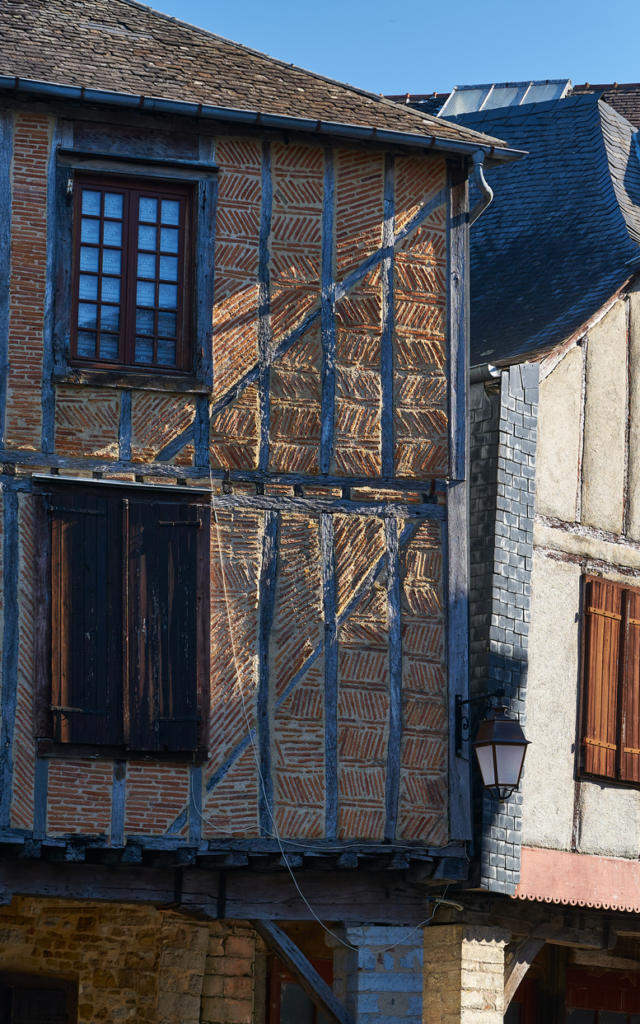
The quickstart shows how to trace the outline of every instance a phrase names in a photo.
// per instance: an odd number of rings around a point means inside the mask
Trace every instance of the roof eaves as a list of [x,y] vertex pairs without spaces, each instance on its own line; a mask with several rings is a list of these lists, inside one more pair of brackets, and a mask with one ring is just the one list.
[[[101,104],[158,113],[169,113],[271,128],[278,128],[365,140],[387,144],[397,144],[427,150],[437,150],[456,154],[469,155],[482,150],[489,165],[511,162],[525,155],[524,151],[509,148],[501,140],[479,135],[477,141],[452,139],[446,135],[410,133],[361,125],[302,118],[288,115],[279,115],[238,108],[230,108],[170,99],[66,85],[11,76],[0,76],[0,91],[57,99]],[[437,119],[430,118],[429,125],[437,125]]]

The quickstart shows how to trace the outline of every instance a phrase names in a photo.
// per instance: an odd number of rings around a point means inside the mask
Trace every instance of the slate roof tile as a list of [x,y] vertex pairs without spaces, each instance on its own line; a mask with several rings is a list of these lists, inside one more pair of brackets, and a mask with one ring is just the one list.
[[460,116],[455,122],[500,135],[514,147],[527,150],[529,154],[511,167],[488,170],[487,179],[494,190],[494,201],[471,229],[471,363],[508,362],[552,348],[581,327],[635,272],[628,262],[640,257],[640,163],[632,124],[594,94],[578,94],[559,100],[513,108],[500,108]]

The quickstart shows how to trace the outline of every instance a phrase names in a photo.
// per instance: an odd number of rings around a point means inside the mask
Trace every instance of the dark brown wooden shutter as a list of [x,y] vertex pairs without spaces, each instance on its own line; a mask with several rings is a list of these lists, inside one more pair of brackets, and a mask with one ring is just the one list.
[[582,737],[583,765],[585,773],[616,778],[618,705],[618,675],[622,614],[622,591],[619,585],[597,579],[587,579],[585,590],[585,635],[583,689],[583,732]]
[[126,743],[132,750],[181,751],[195,750],[198,745],[199,723],[199,649],[208,641],[201,633],[201,597],[198,584],[202,558],[208,567],[208,507],[170,502],[144,501],[132,499],[128,504],[128,567],[126,575],[126,596],[128,628]]
[[640,592],[627,589],[624,593],[623,610],[623,641],[621,655],[623,661],[620,696],[620,779],[636,783],[640,782]]
[[52,495],[50,504],[51,526],[51,625],[53,738],[61,742],[115,744],[122,742],[121,721],[121,658],[119,647],[122,629],[120,611],[119,537],[114,525],[111,504],[106,496],[89,494],[70,488]]

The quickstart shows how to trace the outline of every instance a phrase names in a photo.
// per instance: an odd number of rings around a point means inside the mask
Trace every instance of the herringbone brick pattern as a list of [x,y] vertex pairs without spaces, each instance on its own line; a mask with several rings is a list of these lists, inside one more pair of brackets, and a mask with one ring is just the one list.
[[380,272],[378,267],[370,273],[336,305],[336,380],[334,469],[338,474],[377,476],[381,471],[380,378],[380,337],[382,308]]
[[[166,395],[155,392],[133,392],[131,407],[132,428],[131,445],[131,456],[133,462],[147,462],[154,461],[160,452],[180,435],[193,422],[195,414],[195,403],[193,398],[174,395]],[[189,464],[190,460],[188,450],[184,449],[172,461],[178,464]]]
[[111,815],[111,799],[112,765],[108,762],[94,762],[86,760],[51,760],[49,766],[47,813],[47,832],[53,836],[71,833],[109,835]]
[[55,415],[55,445],[57,454],[73,457],[85,456],[106,459],[118,459],[118,429],[120,398],[119,393],[110,389],[91,391],[88,388],[70,387],[57,387]]
[[260,415],[259,392],[257,386],[251,385],[245,389],[237,399],[221,411],[211,422],[210,435],[210,454],[211,464],[214,468],[235,469],[256,469],[258,464],[260,437]]
[[434,198],[439,191],[446,186],[446,162],[442,159],[426,159],[416,156],[398,156],[395,160],[395,233],[402,231],[420,209],[424,205]]
[[321,427],[321,380],[322,348],[319,325],[314,325],[299,342],[274,364],[271,373],[271,394],[270,453],[271,467],[274,471],[314,473],[318,471],[318,457]]
[[[257,680],[258,608],[258,588],[262,546],[263,514],[248,511],[236,512],[216,510],[212,527],[211,553],[211,733],[209,742],[212,756],[205,770],[205,780],[209,780],[256,725],[255,696]],[[228,776],[208,794],[203,802],[203,834],[212,835],[233,831],[237,825],[241,833],[249,827],[255,835],[257,827],[257,778],[253,752],[251,748],[234,763]]]
[[[324,685],[323,662],[320,658],[305,675],[304,681],[273,714],[273,764],[276,799],[276,819],[280,833],[285,836],[321,836],[324,831]],[[293,678],[316,648],[322,644],[324,633],[322,598],[321,560],[317,518],[292,515],[281,517],[275,615],[271,637],[271,676],[275,699],[280,698]]]
[[213,353],[214,399],[224,394],[258,358],[257,312],[258,308],[259,229],[262,192],[261,179],[261,142],[248,139],[220,139],[216,147],[216,161],[220,169],[215,250],[215,301],[213,315]]
[[294,145],[288,146],[275,144],[272,153],[272,180],[273,194],[270,248],[271,326],[274,344],[301,322],[306,314],[319,303],[321,267],[324,150],[318,147]]
[[47,261],[47,170],[52,122],[46,117],[21,112],[16,114],[13,145],[12,180],[10,310],[8,355],[11,372],[8,380],[5,437],[7,447],[39,451],[41,428],[41,393],[44,313]]
[[395,260],[394,286],[396,325],[394,380],[396,396],[394,419],[396,471],[400,476],[437,477],[446,475],[448,463],[447,371],[445,354],[446,250],[446,226],[443,212],[439,210],[400,245]]
[[[385,792],[389,705],[389,670],[386,583],[383,575],[372,589],[370,596],[361,601],[339,630],[338,758],[339,762],[339,835],[343,837],[380,838],[385,834]],[[380,522],[362,517],[337,516],[335,528],[339,610],[345,607],[355,588],[385,550],[383,526]]]
[[336,247],[336,276],[340,281],[382,245],[382,225],[384,217],[384,154],[341,150],[336,154],[335,173],[335,225]]
[[166,764],[164,765],[141,762],[130,762],[127,767],[126,794],[125,835],[156,835],[164,833],[188,802],[189,770],[187,765]]
[[402,589],[403,697],[403,734],[401,748],[401,782],[397,833],[400,838],[422,840],[436,846],[447,842],[446,815],[447,779],[446,767],[448,723],[445,681],[444,623],[445,619],[442,580],[443,565],[440,528],[436,524],[421,524],[401,556]]
[[35,672],[34,651],[34,611],[40,595],[35,591],[38,583],[36,576],[33,503],[29,496],[19,495],[19,545],[18,590],[19,633],[17,695],[13,753],[14,767],[14,778],[12,795],[11,820],[14,827],[31,828],[33,817],[34,762],[33,753],[33,709]]

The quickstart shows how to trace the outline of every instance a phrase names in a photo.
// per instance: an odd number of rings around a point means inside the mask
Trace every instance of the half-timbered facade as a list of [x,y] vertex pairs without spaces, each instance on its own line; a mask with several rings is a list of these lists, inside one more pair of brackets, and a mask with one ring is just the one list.
[[[499,142],[279,63],[129,2],[4,2],[0,78],[0,424],[2,463],[2,678],[0,983],[14,1022],[34,1021],[45,1003],[58,1020],[264,1021],[266,950],[276,950],[293,975],[271,972],[270,1020],[305,988],[333,1019],[348,1019],[321,979],[332,980],[356,1019],[420,1019],[422,996],[411,971],[400,985],[402,957],[419,966],[421,933],[410,930],[430,916],[425,880],[440,888],[466,873],[471,812],[465,764],[450,744],[450,708],[467,687],[466,411],[467,178],[473,161],[507,161],[516,155]],[[372,1006],[366,975],[377,970],[381,1003]],[[273,920],[308,922],[291,940]],[[336,954],[324,942],[318,918],[331,922]],[[331,965],[313,973],[299,951]]]

